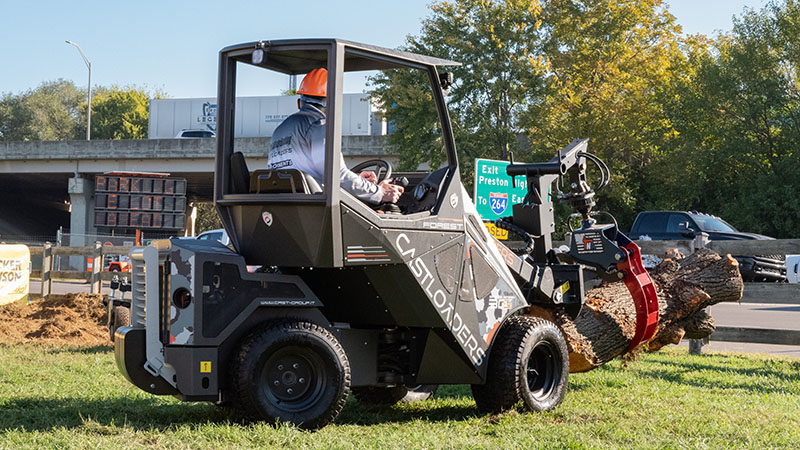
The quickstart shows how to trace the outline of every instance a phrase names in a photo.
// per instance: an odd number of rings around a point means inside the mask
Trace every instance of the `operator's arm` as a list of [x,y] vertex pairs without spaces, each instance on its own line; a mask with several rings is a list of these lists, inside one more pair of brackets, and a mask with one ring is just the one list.
[[377,205],[381,203],[384,196],[383,190],[377,185],[361,177],[348,169],[342,156],[340,162],[340,173],[341,187],[359,199],[367,203]]

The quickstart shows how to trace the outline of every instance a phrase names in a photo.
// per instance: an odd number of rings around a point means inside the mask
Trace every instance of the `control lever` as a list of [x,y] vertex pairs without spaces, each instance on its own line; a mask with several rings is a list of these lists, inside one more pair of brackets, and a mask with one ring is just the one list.
[[[377,209],[386,213],[403,213],[399,206],[393,203],[383,202],[385,203],[381,203]],[[395,177],[390,180],[390,184],[398,185],[404,188],[404,189],[408,186],[409,182],[408,178],[404,176]]]
[[408,186],[409,182],[408,178],[404,176],[400,176],[402,177],[397,177],[392,179],[390,182],[391,184],[398,185],[404,188],[404,189]]

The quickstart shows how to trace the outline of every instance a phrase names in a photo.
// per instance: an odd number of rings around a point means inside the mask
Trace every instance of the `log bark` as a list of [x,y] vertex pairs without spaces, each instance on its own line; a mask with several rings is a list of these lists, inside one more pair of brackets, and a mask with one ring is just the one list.
[[[714,330],[714,321],[704,308],[717,303],[738,301],[742,297],[743,285],[737,261],[729,255],[721,256],[709,249],[700,249],[686,258],[677,251],[669,252],[661,264],[649,271],[656,287],[659,303],[659,322],[654,336],[646,343],[634,350],[642,348],[648,351],[655,351],[669,344],[677,344],[685,337],[699,339],[710,335]],[[570,351],[570,372],[584,372],[595,368],[627,352],[629,344],[634,334],[636,317],[633,299],[622,281],[602,285],[586,292],[586,302],[577,316],[572,318],[565,311],[534,308],[531,314],[546,318],[556,323],[565,335]]]

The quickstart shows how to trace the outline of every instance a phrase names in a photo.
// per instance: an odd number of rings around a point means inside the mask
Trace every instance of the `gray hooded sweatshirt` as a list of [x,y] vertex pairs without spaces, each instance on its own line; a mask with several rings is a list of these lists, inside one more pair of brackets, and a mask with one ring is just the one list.
[[[272,170],[293,168],[311,175],[322,187],[324,182],[325,134],[326,119],[324,113],[312,105],[305,102],[299,111],[286,118],[275,130],[272,136],[268,159],[268,168]],[[348,169],[341,155],[340,176],[341,187],[362,201],[373,204],[380,204],[384,193],[377,185],[366,180]]]

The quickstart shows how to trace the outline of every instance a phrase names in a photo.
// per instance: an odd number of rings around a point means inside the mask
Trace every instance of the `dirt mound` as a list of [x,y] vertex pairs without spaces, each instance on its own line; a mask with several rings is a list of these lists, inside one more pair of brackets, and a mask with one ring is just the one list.
[[34,342],[43,342],[55,344],[90,345],[110,345],[108,332],[106,308],[103,304],[103,295],[80,293],[79,294],[53,295],[47,300],[40,299],[29,304],[13,304],[0,307],[0,344]]

